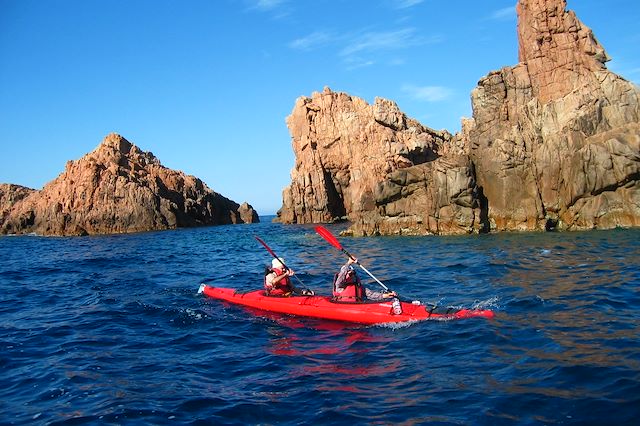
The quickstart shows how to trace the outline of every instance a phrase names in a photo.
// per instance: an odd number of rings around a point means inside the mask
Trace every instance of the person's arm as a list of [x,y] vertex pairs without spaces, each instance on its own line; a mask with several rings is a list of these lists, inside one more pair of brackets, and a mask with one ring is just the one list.
[[375,291],[373,291],[367,288],[365,288],[365,294],[367,299],[374,300],[379,300],[383,298],[383,297],[382,293]]
[[342,289],[346,287],[345,282],[346,277],[347,273],[349,270],[350,263],[346,263],[348,264],[343,265],[340,270],[336,279],[336,287]]
[[271,272],[265,276],[265,288],[267,292],[267,295],[272,289],[273,291],[274,283],[275,273],[273,272]]
[[394,291],[384,292],[379,292],[371,290],[367,288],[365,288],[365,292],[366,298],[372,300],[376,300],[387,299],[392,297],[396,297],[397,295]]
[[290,269],[289,269],[281,274],[277,276],[275,272],[270,273],[267,277],[267,285],[273,287],[274,283],[278,283],[279,282],[284,278],[288,276],[292,276],[294,275],[294,271]]

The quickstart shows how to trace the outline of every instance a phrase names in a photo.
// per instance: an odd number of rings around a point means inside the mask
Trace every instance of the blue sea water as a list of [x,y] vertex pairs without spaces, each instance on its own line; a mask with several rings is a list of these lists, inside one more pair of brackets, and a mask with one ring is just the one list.
[[[321,293],[329,293],[331,277],[345,257],[315,233],[312,226],[288,226],[266,223],[124,235],[71,238],[0,237],[0,424],[357,424],[440,425],[639,424],[640,414],[640,229],[571,233],[509,234],[453,237],[405,237],[341,238],[341,243],[377,277],[404,296],[438,304],[495,309],[494,320],[427,321],[403,325],[366,326],[261,313],[211,300],[196,293],[202,280],[247,291],[261,285],[264,265],[272,258],[253,236],[258,235],[295,270],[301,282]],[[328,226],[337,235],[341,225]]]

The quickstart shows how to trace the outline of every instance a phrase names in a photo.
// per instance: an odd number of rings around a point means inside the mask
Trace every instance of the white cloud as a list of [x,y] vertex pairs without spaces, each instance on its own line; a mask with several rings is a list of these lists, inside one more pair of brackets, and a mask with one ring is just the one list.
[[253,8],[263,11],[269,11],[275,9],[281,5],[282,4],[286,2],[286,0],[256,0],[254,3]]
[[496,20],[508,20],[515,19],[517,15],[516,14],[516,10],[514,6],[511,6],[494,11],[491,15],[491,19]]
[[399,9],[404,9],[412,7],[419,4],[423,2],[425,0],[397,0],[393,2],[394,6]]
[[398,50],[419,45],[432,44],[438,43],[443,40],[443,36],[434,36],[427,38],[417,36],[414,28],[406,28],[394,31],[370,32],[348,34],[340,36],[328,31],[316,31],[306,36],[294,40],[289,43],[289,47],[293,49],[304,50],[310,50],[327,45],[335,45],[346,46],[338,53],[342,56],[349,56],[366,52],[375,52],[383,50]]
[[288,43],[289,48],[300,51],[310,51],[322,48],[330,48],[335,51],[348,70],[366,67],[383,62],[391,66],[397,66],[405,63],[405,59],[395,54],[382,57],[379,52],[395,52],[417,46],[440,43],[444,40],[443,36],[437,35],[429,37],[420,36],[414,28],[409,27],[388,31],[363,31],[341,34],[335,31],[327,31],[321,30],[315,31],[303,37],[298,38]]
[[371,60],[367,60],[362,58],[354,57],[350,57],[346,59],[345,58],[345,63],[347,71],[351,71],[356,69],[368,67],[373,65],[377,62]]
[[426,39],[416,36],[414,28],[406,28],[395,31],[379,32],[369,32],[354,36],[350,40],[346,40],[347,45],[340,53],[341,56],[346,56],[361,52],[370,52],[384,50],[396,50],[418,45],[438,42],[442,39],[438,37],[433,37],[430,39]]
[[294,49],[307,51],[328,44],[332,42],[334,38],[327,32],[317,31],[306,36],[295,40],[289,43],[289,47]]
[[434,102],[443,101],[451,97],[452,93],[450,89],[440,86],[425,86],[405,85],[400,89],[412,98],[416,100],[428,102]]
[[284,19],[290,16],[292,12],[291,8],[284,6],[291,0],[245,0],[246,4],[248,4],[248,11],[265,13],[270,15],[276,19]]

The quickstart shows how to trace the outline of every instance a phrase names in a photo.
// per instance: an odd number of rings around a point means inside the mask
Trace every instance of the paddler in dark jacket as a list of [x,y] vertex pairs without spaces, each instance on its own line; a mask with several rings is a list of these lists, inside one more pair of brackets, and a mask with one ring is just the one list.
[[353,265],[357,263],[357,259],[349,257],[347,263],[341,267],[340,271],[337,273],[334,281],[333,292],[334,299],[341,301],[363,301],[367,299],[372,300],[379,300],[398,296],[395,292],[378,292],[370,290],[362,285],[361,281]]

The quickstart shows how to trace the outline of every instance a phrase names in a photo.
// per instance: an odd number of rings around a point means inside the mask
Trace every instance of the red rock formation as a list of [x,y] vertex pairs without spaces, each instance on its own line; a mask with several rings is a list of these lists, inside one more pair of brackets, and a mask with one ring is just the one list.
[[292,172],[292,183],[283,193],[284,204],[278,215],[280,221],[288,223],[328,222],[348,218],[353,222],[355,233],[454,233],[469,232],[480,229],[479,209],[474,197],[475,185],[471,164],[467,156],[450,155],[446,158],[438,158],[451,138],[451,134],[427,128],[403,114],[394,102],[377,98],[374,105],[367,104],[364,100],[341,93],[335,93],[326,88],[322,93],[314,93],[311,98],[299,98],[287,122],[293,137],[293,147],[296,154],[296,164]]
[[2,223],[2,233],[35,233],[43,235],[76,235],[133,232],[217,224],[240,223],[253,220],[252,216],[242,218],[238,210],[238,204],[209,189],[201,180],[189,175],[163,167],[152,153],[142,151],[118,134],[109,134],[96,149],[79,160],[68,162],[64,172],[40,191],[35,191],[14,204]]
[[604,63],[610,60],[602,46],[598,43],[590,29],[583,25],[572,11],[566,11],[566,0],[522,0],[517,3],[519,46],[519,62],[525,65],[530,78],[534,96],[543,104],[559,99],[591,82],[595,77],[595,72],[605,70]]
[[447,132],[435,132],[404,116],[391,101],[376,100],[374,107],[347,95],[327,92],[298,100],[288,121],[296,159],[291,185],[283,192],[283,206],[278,215],[283,222],[323,222],[345,216],[351,221],[353,234],[442,233],[474,232],[485,229],[496,230],[588,229],[640,225],[640,93],[637,87],[606,69],[607,55],[588,28],[579,21],[573,12],[567,12],[565,0],[518,0],[519,65],[495,71],[482,79],[472,93],[473,119],[463,120],[463,130],[453,138]]
[[640,163],[639,148],[640,94],[637,87],[606,69],[604,63],[608,58],[590,30],[577,19],[574,13],[565,11],[565,0],[520,0],[517,7],[519,16],[520,63],[514,67],[506,67],[483,78],[472,94],[474,118],[465,127],[462,137],[475,164],[477,181],[487,199],[490,227],[495,230],[584,229],[640,225]]

